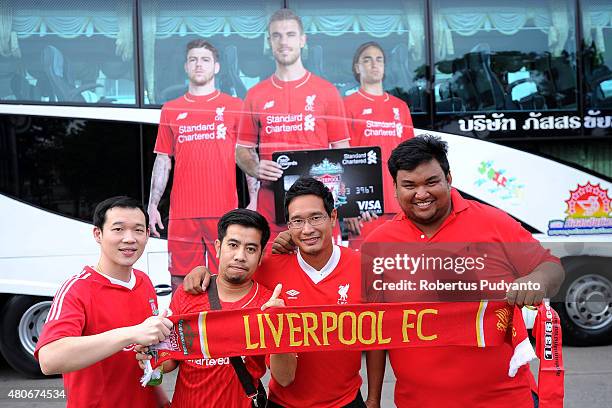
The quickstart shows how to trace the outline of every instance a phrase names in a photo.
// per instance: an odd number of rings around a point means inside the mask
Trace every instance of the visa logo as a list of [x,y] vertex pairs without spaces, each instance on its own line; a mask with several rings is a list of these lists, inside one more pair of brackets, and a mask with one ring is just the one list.
[[367,211],[382,211],[380,200],[372,200],[362,201],[358,200],[357,203],[360,212]]

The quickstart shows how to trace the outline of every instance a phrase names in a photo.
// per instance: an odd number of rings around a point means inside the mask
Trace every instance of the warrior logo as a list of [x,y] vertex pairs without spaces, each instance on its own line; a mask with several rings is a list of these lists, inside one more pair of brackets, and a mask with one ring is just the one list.
[[304,110],[306,111],[310,111],[310,112],[314,111],[314,102],[316,98],[316,94],[312,94],[314,95],[306,96],[306,104]]
[[226,134],[227,130],[226,126],[222,123],[218,125],[216,130],[217,134],[216,135],[216,139],[221,139],[225,140],[226,138]]
[[218,107],[217,106],[216,111],[215,121],[223,121],[224,119],[224,113],[225,107]]
[[346,304],[347,302],[348,295],[348,291],[350,287],[350,284],[346,283],[348,284],[343,285],[339,285],[338,294],[339,294],[339,298],[337,302],[339,304]]
[[394,120],[400,121],[400,117],[399,108],[394,108],[396,107],[392,108],[394,116]]
[[372,108],[364,108],[362,112],[362,115],[368,115],[372,113]]
[[304,131],[315,131],[315,119],[312,114],[309,114],[304,117]]
[[176,118],[176,121],[181,120],[187,118],[188,114],[188,112],[181,112],[183,113],[179,113]]
[[263,110],[265,110],[273,107],[274,105],[274,100],[269,100],[271,101],[266,102],[263,107]]

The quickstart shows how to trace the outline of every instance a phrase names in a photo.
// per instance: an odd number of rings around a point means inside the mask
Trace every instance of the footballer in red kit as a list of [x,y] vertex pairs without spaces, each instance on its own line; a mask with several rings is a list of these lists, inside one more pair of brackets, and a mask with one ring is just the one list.
[[[353,58],[353,73],[356,80],[361,84],[358,91],[344,98],[344,102],[351,141],[351,146],[377,146],[381,148],[382,161],[386,163],[393,149],[400,143],[414,136],[414,129],[409,108],[405,102],[383,90],[383,81],[385,70],[385,55],[381,46],[375,42],[367,42],[358,47]],[[352,232],[360,234],[351,236],[350,243],[352,248],[359,248],[363,239],[380,225],[390,219],[401,210],[395,198],[392,179],[389,173],[383,167],[382,178],[384,205],[384,214],[373,220],[351,228]]]
[[[284,230],[284,226],[275,225],[274,200],[272,183],[281,177],[283,168],[277,163],[272,161],[272,152],[291,150],[324,149],[331,147],[348,147],[348,132],[342,100],[336,88],[329,82],[307,71],[303,66],[300,53],[306,42],[301,19],[290,10],[282,9],[271,16],[268,28],[269,41],[276,63],[276,72],[269,78],[261,82],[249,90],[244,102],[244,111],[240,121],[236,151],[236,162],[245,173],[262,181],[257,202],[257,210],[267,218],[276,232]],[[254,149],[259,146],[259,155]]]
[[85,267],[81,273],[66,280],[56,293],[34,355],[39,361],[44,374],[63,374],[68,407],[92,406],[113,408],[125,406],[158,408],[168,401],[162,389],[155,387],[142,387],[139,380],[143,373],[134,359],[134,348],[136,344],[152,345],[164,340],[170,332],[173,323],[165,317],[166,310],[158,316],[155,290],[148,275],[131,267],[142,254],[148,237],[147,218],[140,202],[120,195],[100,202],[94,212],[94,237],[102,249],[97,267]]
[[152,172],[151,189],[148,208],[151,232],[155,236],[160,236],[156,228],[164,229],[158,206],[169,178],[173,156],[174,160],[174,171],[169,214],[168,239],[169,269],[175,289],[185,274],[195,266],[204,263],[216,272],[216,261],[213,244],[216,234],[216,224],[221,215],[238,206],[235,170],[234,156],[237,130],[242,101],[215,89],[215,76],[220,69],[218,52],[214,46],[203,40],[193,40],[187,46],[187,58],[185,70],[189,78],[189,91],[184,95],[163,105],[155,148],[156,158]]
[[[433,136],[423,135],[401,143],[392,153],[389,162],[389,171],[393,179],[397,197],[402,212],[370,234],[365,243],[430,242],[434,243],[447,242],[521,243],[532,243],[529,255],[508,253],[508,265],[513,266],[504,279],[516,282],[538,282],[540,290],[510,290],[506,294],[509,303],[520,306],[540,304],[545,294],[551,297],[557,292],[563,280],[564,273],[559,261],[540,245],[527,230],[505,213],[492,207],[464,198],[450,186],[452,181],[446,151],[446,143]],[[513,351],[510,343],[495,347],[477,348],[455,346],[410,348],[390,350],[389,357],[396,378],[395,402],[398,407],[443,407],[447,406],[468,407],[532,408],[537,398],[532,395],[533,378],[527,364],[521,367],[515,377],[508,377],[508,367]]]

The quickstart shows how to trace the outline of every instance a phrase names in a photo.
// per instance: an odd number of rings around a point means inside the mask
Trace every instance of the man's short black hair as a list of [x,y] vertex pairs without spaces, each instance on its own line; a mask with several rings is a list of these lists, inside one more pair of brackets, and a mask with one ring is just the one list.
[[149,217],[141,202],[133,198],[126,196],[116,196],[104,200],[97,205],[94,211],[93,220],[93,224],[101,230],[103,229],[103,226],[106,221],[106,215],[109,210],[116,207],[120,208],[137,209],[141,210],[145,217],[145,225],[148,229]]
[[428,162],[434,159],[438,162],[443,171],[445,176],[449,176],[450,168],[447,156],[448,146],[440,137],[428,134],[423,134],[400,143],[393,151],[388,161],[388,169],[394,181],[396,181],[397,174],[399,170],[411,171],[420,165]]
[[288,208],[291,201],[297,197],[305,195],[314,195],[320,197],[323,201],[326,214],[331,217],[331,213],[334,208],[334,198],[330,190],[320,181],[312,177],[308,178],[300,178],[290,187],[285,196],[285,200],[284,204],[285,208],[285,217],[288,222],[289,216]]
[[248,209],[241,208],[235,209],[228,212],[223,215],[218,222],[217,231],[219,241],[223,242],[224,237],[226,236],[227,230],[231,225],[238,225],[249,228],[255,228],[261,232],[261,240],[260,240],[262,252],[270,237],[270,228],[266,219],[259,213]]

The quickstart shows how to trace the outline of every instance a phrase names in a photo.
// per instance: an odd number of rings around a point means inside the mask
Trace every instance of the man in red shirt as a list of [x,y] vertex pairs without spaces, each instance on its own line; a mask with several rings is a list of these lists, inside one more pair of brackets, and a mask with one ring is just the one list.
[[[333,229],[337,219],[333,196],[324,184],[312,178],[297,180],[286,194],[285,209],[291,238],[298,248],[297,253],[290,255],[266,255],[254,279],[269,288],[281,283],[285,291],[287,306],[296,306],[361,303],[361,289],[360,261],[358,253],[350,249],[334,245],[332,241]],[[361,381],[360,371],[361,363],[361,352],[357,351],[298,353],[298,363],[293,382],[284,388],[273,377],[270,382],[269,407],[289,407],[293,408],[310,407],[322,408],[355,407],[366,407],[360,392]],[[203,268],[197,268],[186,277],[184,284],[186,290],[196,293],[202,291],[201,283],[205,275]],[[378,407],[380,402],[380,387],[376,390],[368,390],[368,407]],[[367,352],[368,378],[370,378],[371,352]],[[377,384],[382,378],[371,381]]]
[[[383,80],[385,72],[385,55],[381,46],[375,42],[368,42],[359,46],[354,55],[352,68],[355,79],[361,84],[358,91],[344,98],[344,102],[351,140],[351,146],[380,146],[383,160],[387,161],[392,151],[399,143],[414,136],[414,131],[410,111],[405,102],[383,91]],[[384,170],[382,175],[384,200],[384,215],[378,216],[373,221],[370,213],[364,213],[361,217],[370,222],[362,223],[358,218],[351,218],[346,220],[349,225],[349,230],[355,235],[350,238],[350,247],[359,248],[363,240],[368,234],[401,210],[394,196],[391,176]]]
[[[280,9],[271,16],[268,26],[269,43],[276,62],[276,71],[271,77],[261,82],[249,90],[244,102],[244,112],[240,119],[239,133],[236,149],[236,163],[247,174],[262,181],[257,202],[257,210],[267,218],[274,233],[284,230],[286,226],[275,224],[273,182],[279,179],[283,172],[282,166],[272,160],[272,153],[278,151],[349,147],[349,139],[342,100],[338,92],[332,84],[306,70],[301,61],[301,49],[306,45],[306,37],[300,17],[287,9]],[[259,155],[254,150],[259,146]]]
[[234,155],[239,113],[242,105],[242,101],[215,89],[215,75],[220,71],[218,50],[207,41],[199,39],[188,43],[185,70],[189,79],[189,89],[186,94],[165,104],[162,109],[155,148],[156,157],[152,172],[151,189],[148,207],[151,233],[159,238],[157,227],[164,228],[158,206],[168,181],[173,157],[175,164],[170,203],[168,242],[169,270],[172,277],[173,290],[181,283],[185,274],[197,265],[206,264],[215,272],[216,266],[213,244],[219,217],[238,206],[234,161],[226,159]]
[[173,323],[164,316],[157,316],[156,294],[150,279],[142,272],[131,268],[142,254],[149,234],[146,214],[139,201],[126,197],[114,197],[99,203],[94,212],[94,236],[102,249],[97,267],[86,266],[81,273],[70,278],[62,285],[56,294],[35,352],[44,374],[63,374],[69,407],[81,407],[90,406],[114,408],[121,407],[158,407],[167,400],[162,390],[155,387],[142,387],[139,381],[142,371],[134,359],[134,344],[152,345],[164,340],[170,332]]
[[[468,242],[499,243],[531,243],[529,257],[522,254],[508,254],[508,263],[516,269],[508,272],[505,281],[540,283],[540,290],[511,290],[506,295],[508,302],[519,306],[539,304],[545,296],[552,297],[559,289],[565,275],[558,260],[540,246],[527,230],[501,210],[470,200],[463,199],[451,186],[452,179],[447,158],[447,144],[436,137],[425,134],[401,143],[391,154],[388,165],[402,212],[370,234],[364,242],[415,243]],[[396,349],[388,352],[396,379],[395,402],[398,407],[472,407],[521,408],[534,406],[531,390],[533,379],[527,365],[523,366],[514,378],[508,377],[508,365],[513,349],[507,344],[499,347],[472,348],[458,346]]]
[[[227,213],[220,218],[218,225],[218,237],[214,244],[219,261],[219,273],[216,278],[218,295],[222,310],[261,308],[284,305],[283,301],[278,298],[282,287],[277,287],[274,294],[268,289],[251,278],[260,264],[265,246],[270,236],[270,229],[264,217],[258,213],[247,209],[236,209]],[[209,406],[229,408],[251,408],[251,400],[246,394],[233,367],[228,358],[180,361],[169,360],[163,363],[163,371],[168,372],[180,367],[172,403],[172,407],[186,407]],[[170,307],[173,314],[195,313],[211,309],[208,292],[194,295],[179,289],[173,296]],[[295,353],[270,355],[271,374],[274,381],[282,387],[289,385],[293,380],[297,362]],[[256,385],[266,371],[265,355],[245,358],[245,364]],[[139,354],[139,358],[144,360],[144,354]]]

